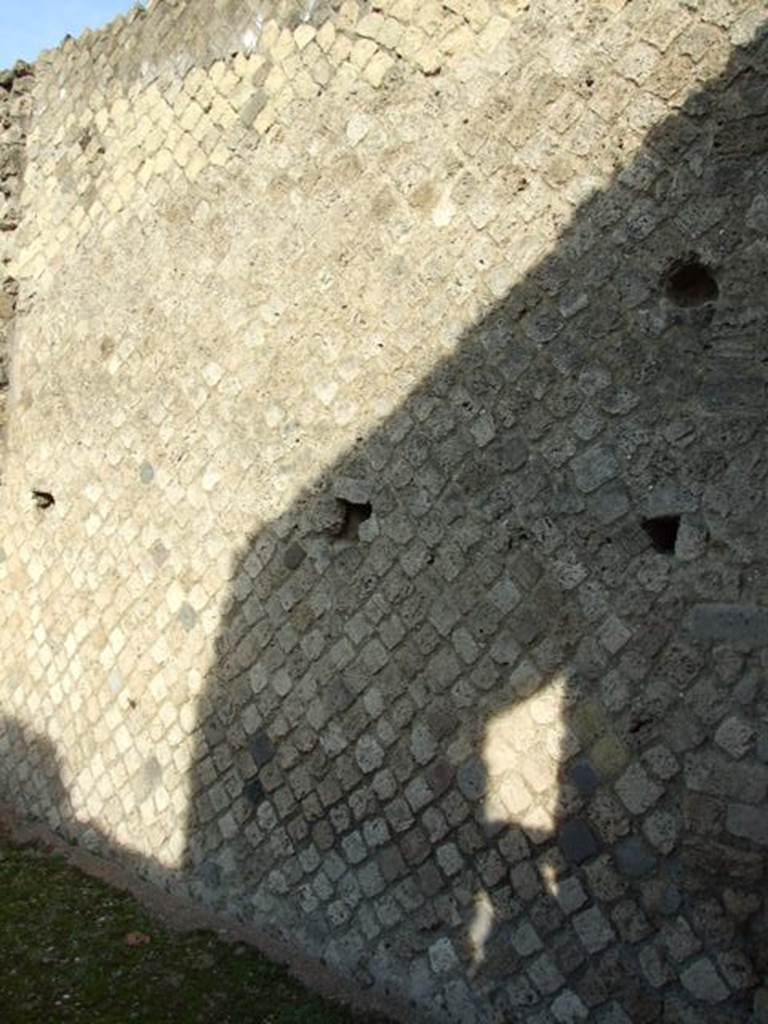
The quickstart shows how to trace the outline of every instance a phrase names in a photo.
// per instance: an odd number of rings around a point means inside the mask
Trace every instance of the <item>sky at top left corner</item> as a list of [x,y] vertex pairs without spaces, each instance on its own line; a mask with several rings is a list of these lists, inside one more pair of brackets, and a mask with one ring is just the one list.
[[0,69],[11,67],[19,59],[33,62],[41,51],[58,46],[66,35],[78,36],[85,28],[98,29],[120,14],[134,6],[134,0],[20,0],[0,0]]

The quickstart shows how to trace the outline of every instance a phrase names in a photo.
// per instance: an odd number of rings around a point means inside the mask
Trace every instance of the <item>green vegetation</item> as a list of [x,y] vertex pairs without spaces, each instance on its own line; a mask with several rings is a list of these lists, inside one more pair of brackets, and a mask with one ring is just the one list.
[[174,931],[154,920],[133,898],[75,870],[62,859],[34,847],[15,847],[0,839],[0,1020],[5,1024],[80,1024],[125,1024],[129,1022],[201,1024],[360,1024],[360,1018],[307,992],[281,968],[246,946],[227,944],[211,933]]

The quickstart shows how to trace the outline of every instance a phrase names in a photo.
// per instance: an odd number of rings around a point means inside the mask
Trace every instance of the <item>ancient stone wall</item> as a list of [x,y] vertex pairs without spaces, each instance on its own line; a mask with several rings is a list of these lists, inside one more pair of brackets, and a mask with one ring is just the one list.
[[39,59],[11,276],[19,283],[2,517],[0,785],[23,809],[166,886],[256,925],[331,966],[348,985],[399,998],[433,1020],[561,1022],[766,1020],[768,807],[766,394],[768,49],[763,4],[715,0],[458,0],[282,4],[162,0]]
[[32,69],[23,62],[18,62],[12,70],[0,73],[0,450],[4,448],[7,391],[9,383],[8,368],[18,296],[18,285],[11,272],[16,232],[18,228],[20,196],[25,159],[26,128],[31,108]]

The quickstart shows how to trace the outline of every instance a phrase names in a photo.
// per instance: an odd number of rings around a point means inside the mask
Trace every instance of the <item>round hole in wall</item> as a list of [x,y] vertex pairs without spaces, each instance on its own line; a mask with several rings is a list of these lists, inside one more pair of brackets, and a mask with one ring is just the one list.
[[718,298],[719,290],[717,282],[711,270],[696,257],[690,257],[672,265],[666,276],[665,283],[665,293],[668,300],[678,307],[690,308],[713,302]]

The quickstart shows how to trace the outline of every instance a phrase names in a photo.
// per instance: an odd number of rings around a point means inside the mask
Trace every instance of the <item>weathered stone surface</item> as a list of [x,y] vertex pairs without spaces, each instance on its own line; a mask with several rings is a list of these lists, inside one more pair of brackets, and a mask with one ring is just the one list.
[[758,1024],[764,1024],[768,1019],[768,988],[762,987],[755,992],[753,1003],[753,1011]]
[[573,461],[573,469],[577,486],[581,491],[590,492],[615,477],[618,471],[618,464],[612,450],[606,447],[598,446],[588,451]]
[[756,733],[753,725],[736,716],[731,716],[724,721],[715,733],[715,742],[734,758],[741,758],[749,751]]
[[596,907],[593,907],[573,917],[573,924],[581,942],[589,953],[595,953],[605,948],[616,936],[608,922]]
[[622,874],[632,878],[638,878],[649,874],[654,870],[657,860],[653,852],[641,838],[636,836],[631,836],[620,841],[615,848],[615,856],[617,867]]
[[31,106],[28,94],[32,78],[32,68],[23,61],[18,61],[13,69],[2,72],[0,84],[0,446],[5,446],[7,390],[10,384],[9,369],[19,298],[19,286],[13,264],[18,229],[21,218],[20,202],[26,159],[25,144]]
[[593,832],[585,822],[577,819],[566,823],[559,831],[559,843],[564,855],[571,863],[580,864],[594,856],[599,852],[599,844]]
[[634,814],[641,814],[651,808],[658,801],[664,790],[650,778],[641,765],[634,762],[615,783],[615,788],[622,801],[630,812]]
[[382,4],[181,0],[153,3],[0,79],[0,349],[13,336],[13,365],[0,350],[0,396],[8,398],[0,563],[0,793],[71,837],[135,864],[154,881],[281,934],[338,973],[341,983],[456,1024],[745,1020],[765,972],[767,568],[765,142],[767,55],[759,4],[476,0]]
[[763,647],[768,645],[768,609],[744,605],[728,604],[713,604],[709,605],[697,605],[691,609],[686,624],[688,629],[696,636],[704,640],[726,642],[754,647]]
[[756,807],[748,805],[733,804],[729,805],[726,815],[726,827],[732,835],[749,840],[761,846],[768,846],[768,815],[763,807]]
[[709,960],[705,958],[698,959],[681,973],[682,984],[697,998],[707,1003],[719,1003],[727,998],[728,990]]

